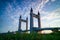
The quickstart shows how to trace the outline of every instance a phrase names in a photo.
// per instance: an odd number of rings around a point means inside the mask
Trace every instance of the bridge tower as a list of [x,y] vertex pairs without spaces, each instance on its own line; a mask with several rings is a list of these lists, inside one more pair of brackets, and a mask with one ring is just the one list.
[[33,17],[37,18],[38,20],[38,28],[41,28],[41,25],[40,22],[41,24],[40,19],[40,15],[39,11],[37,15],[33,13],[33,9],[31,7],[30,14],[30,32],[34,31],[33,22]]
[[21,22],[25,22],[26,24],[26,32],[28,29],[28,18],[26,18],[26,20],[21,19],[21,15],[19,19],[19,24],[18,31],[21,32],[22,31],[21,28]]

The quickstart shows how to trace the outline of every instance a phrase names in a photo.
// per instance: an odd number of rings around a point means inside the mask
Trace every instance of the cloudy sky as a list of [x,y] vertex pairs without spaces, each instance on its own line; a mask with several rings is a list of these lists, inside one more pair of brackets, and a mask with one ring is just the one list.
[[[37,14],[39,10],[40,14],[41,20],[41,28],[44,28],[49,27],[47,28],[52,27],[60,27],[60,0],[0,0],[0,33],[4,32],[13,31],[17,31],[18,30],[19,22],[19,16],[22,15],[22,19],[24,19],[25,20],[27,16],[28,18],[28,25],[29,27],[28,28],[31,26],[29,25],[30,23],[30,12],[31,6],[33,8],[33,12],[36,14]],[[34,18],[34,27],[38,27],[37,24],[38,23],[36,18]],[[26,26],[24,22],[22,22],[22,28],[21,29],[25,30],[26,28],[25,29]]]

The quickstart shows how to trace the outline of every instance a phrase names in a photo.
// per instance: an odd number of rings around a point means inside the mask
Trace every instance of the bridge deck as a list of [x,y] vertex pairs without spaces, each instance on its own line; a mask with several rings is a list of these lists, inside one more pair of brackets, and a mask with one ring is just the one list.
[[[60,28],[35,28],[37,27],[33,28],[33,31],[37,31],[46,30],[52,30],[56,29],[59,30]],[[23,32],[29,31],[31,30],[20,30]]]

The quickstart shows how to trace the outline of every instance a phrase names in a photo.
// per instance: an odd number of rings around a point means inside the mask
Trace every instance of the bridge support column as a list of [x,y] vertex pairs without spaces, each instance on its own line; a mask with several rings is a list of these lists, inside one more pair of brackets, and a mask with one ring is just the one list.
[[40,16],[40,13],[38,11],[38,28],[41,28]]
[[28,18],[26,18],[26,31],[28,31]]
[[19,24],[18,31],[21,32],[21,15],[19,19]]
[[33,9],[31,7],[30,14],[30,34],[33,30]]

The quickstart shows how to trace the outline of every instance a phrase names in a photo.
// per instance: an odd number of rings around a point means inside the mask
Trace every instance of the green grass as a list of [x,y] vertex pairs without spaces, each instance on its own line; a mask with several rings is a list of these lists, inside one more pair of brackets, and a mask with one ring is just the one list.
[[12,33],[0,34],[0,40],[60,40],[60,32],[56,32],[54,33],[48,34],[44,34],[32,33],[31,34],[25,33],[20,33],[12,34]]

